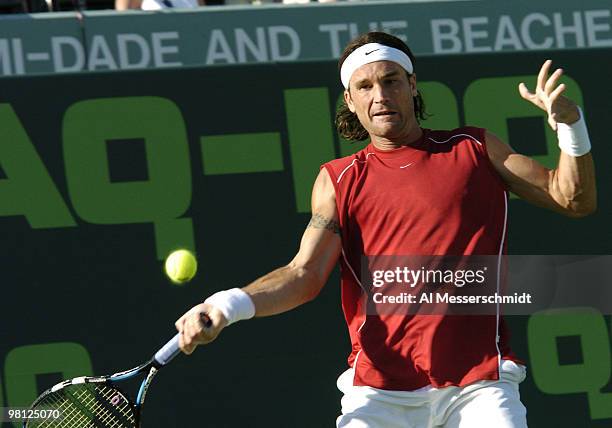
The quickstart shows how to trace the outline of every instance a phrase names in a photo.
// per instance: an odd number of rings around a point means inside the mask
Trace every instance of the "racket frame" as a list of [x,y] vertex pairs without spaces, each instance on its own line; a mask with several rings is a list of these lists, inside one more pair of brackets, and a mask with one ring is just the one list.
[[[41,394],[33,403],[30,408],[34,408],[39,403],[47,396],[71,385],[86,384],[91,383],[104,384],[118,391],[130,406],[134,414],[135,420],[135,426],[139,428],[141,423],[142,409],[146,396],[149,387],[158,370],[169,362],[181,352],[178,346],[178,341],[179,333],[169,341],[148,361],[136,367],[110,375],[102,376],[82,376],[63,381],[53,386]],[[122,389],[117,386],[117,383],[133,378],[147,371],[149,372],[143,381],[142,381],[135,401],[132,401],[129,396]],[[27,428],[28,420],[24,420],[21,428]]]

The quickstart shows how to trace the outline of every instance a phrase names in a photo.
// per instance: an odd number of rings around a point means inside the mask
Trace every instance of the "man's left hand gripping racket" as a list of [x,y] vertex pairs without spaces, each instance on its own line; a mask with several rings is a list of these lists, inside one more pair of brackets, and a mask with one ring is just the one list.
[[[64,381],[54,386],[41,394],[31,406],[31,410],[59,410],[60,417],[56,419],[28,419],[23,424],[23,428],[45,427],[54,428],[105,428],[109,427],[124,428],[140,428],[141,412],[148,388],[153,378],[159,369],[164,366],[180,353],[179,344],[179,333],[175,336],[160,349],[151,360],[132,369],[107,376],[91,377],[80,377]],[[132,378],[147,372],[146,378],[141,383],[136,400],[133,402],[115,385],[119,382]]]

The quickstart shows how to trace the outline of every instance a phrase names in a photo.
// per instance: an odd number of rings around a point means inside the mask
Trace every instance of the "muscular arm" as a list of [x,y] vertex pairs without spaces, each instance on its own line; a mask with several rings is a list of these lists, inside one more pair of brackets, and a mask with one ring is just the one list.
[[[334,188],[328,173],[324,168],[319,174],[314,184],[312,196],[312,217],[302,237],[299,251],[290,263],[265,275],[243,288],[254,303],[256,316],[267,316],[287,311],[315,298],[323,287],[338,260],[341,250],[341,246]],[[208,343],[215,339],[228,322],[218,308],[205,302],[193,307],[174,323],[180,334],[180,347],[188,355],[200,344]],[[202,317],[205,313],[211,324],[205,323]]]
[[321,290],[337,261],[341,250],[341,245],[334,189],[327,171],[322,169],[314,185],[312,197],[312,217],[303,235],[298,253],[289,264],[265,275],[242,289],[250,295],[255,305],[256,311],[256,316],[266,316],[284,312],[315,298]]
[[561,151],[557,168],[550,170],[529,157],[514,152],[511,147],[505,144],[492,134],[487,132],[486,142],[490,160],[511,191],[526,201],[571,217],[581,217],[596,211],[596,192],[594,166],[592,157],[590,153],[579,157],[573,157]]
[[[495,168],[512,192],[531,203],[547,208],[571,217],[581,217],[592,213],[596,208],[596,190],[594,166],[591,153],[576,157],[561,151],[557,169],[549,170],[530,158],[516,153],[493,134],[487,133],[486,140],[489,157]],[[556,131],[558,123],[572,124],[580,118],[577,106],[570,100],[561,95],[565,88],[564,84],[557,84],[563,70],[558,69],[548,78],[551,61],[547,60],[539,71],[535,93],[531,93],[524,84],[519,85],[519,92],[523,98],[548,113],[548,124]]]

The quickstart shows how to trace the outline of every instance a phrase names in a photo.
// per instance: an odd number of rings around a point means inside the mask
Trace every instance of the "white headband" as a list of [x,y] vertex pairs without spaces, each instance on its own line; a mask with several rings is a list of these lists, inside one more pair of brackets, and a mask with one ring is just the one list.
[[345,88],[348,89],[351,76],[359,67],[369,63],[386,60],[394,62],[398,64],[410,74],[414,71],[412,62],[406,53],[398,49],[377,43],[369,43],[359,47],[349,55],[343,63],[341,69],[341,80]]

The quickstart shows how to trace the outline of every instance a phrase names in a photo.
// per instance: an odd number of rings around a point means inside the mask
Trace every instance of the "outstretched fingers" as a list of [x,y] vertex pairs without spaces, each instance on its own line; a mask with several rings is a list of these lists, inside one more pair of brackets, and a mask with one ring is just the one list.
[[549,75],[552,63],[552,60],[546,60],[541,67],[537,77],[536,86],[534,92],[530,91],[525,84],[521,82],[518,87],[519,92],[522,98],[537,106],[548,114],[548,122],[553,130],[557,130],[557,122],[568,123],[573,123],[580,117],[575,103],[562,95],[567,88],[565,84],[559,82],[564,72],[559,68]]
[[533,103],[533,104],[550,113],[552,103],[560,94],[565,88],[564,84],[559,85],[559,80],[563,74],[563,69],[557,69],[549,76],[550,69],[552,64],[552,60],[546,60],[541,67],[537,77],[536,86],[534,92],[531,92],[523,82],[520,83],[518,89],[522,98]]
[[547,80],[548,80],[548,75],[552,62],[553,61],[549,59],[544,62],[544,63],[540,69],[537,79],[536,94],[539,90],[543,91]]
[[524,82],[520,82],[518,87],[521,97],[529,101],[533,101],[535,94],[531,93],[527,87]]
[[563,69],[557,69],[548,79],[545,84],[544,89],[545,94],[549,95],[550,96],[551,94],[557,87],[558,82],[563,73]]
[[541,94],[535,93],[530,92],[526,85],[522,81],[518,87],[521,97],[526,100],[530,102],[539,108],[546,111],[547,107],[542,99]]
[[554,103],[558,98],[565,90],[566,89],[566,85],[562,83],[563,84],[558,85],[549,95],[549,100],[550,98],[551,103]]

